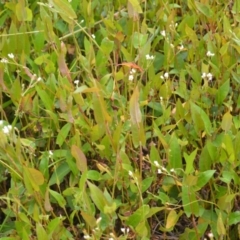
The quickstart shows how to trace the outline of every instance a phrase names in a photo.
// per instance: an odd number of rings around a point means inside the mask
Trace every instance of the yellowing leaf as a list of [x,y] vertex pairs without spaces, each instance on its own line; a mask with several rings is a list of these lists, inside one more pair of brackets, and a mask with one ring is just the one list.
[[229,111],[228,112],[224,114],[221,125],[221,128],[225,131],[229,131],[231,129],[232,123],[232,116]]
[[83,172],[87,171],[87,160],[84,154],[80,149],[80,148],[75,145],[74,144],[71,148],[71,153],[74,158],[75,158],[77,167],[81,172]]
[[39,171],[33,168],[24,167],[23,170],[24,179],[24,183],[28,186],[28,190],[30,190],[30,185],[34,191],[39,191],[39,186],[43,184],[44,182],[44,178],[43,174]]
[[166,225],[166,229],[170,229],[170,228],[174,227],[177,222],[179,217],[178,216],[178,215],[175,210],[171,210],[169,214],[168,215]]
[[130,99],[130,111],[131,121],[133,125],[140,125],[138,124],[142,121],[141,118],[142,118],[139,104],[139,93],[138,86],[137,86],[134,91]]

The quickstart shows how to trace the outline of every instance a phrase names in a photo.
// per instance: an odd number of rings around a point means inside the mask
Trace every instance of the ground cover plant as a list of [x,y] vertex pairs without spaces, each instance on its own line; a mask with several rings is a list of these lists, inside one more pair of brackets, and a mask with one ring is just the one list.
[[214,1],[120,0],[114,1],[84,0],[14,1],[0,1],[0,115],[0,236],[2,240],[55,239],[232,239],[240,239],[240,198],[239,194],[240,152],[240,94],[240,27],[240,1]]

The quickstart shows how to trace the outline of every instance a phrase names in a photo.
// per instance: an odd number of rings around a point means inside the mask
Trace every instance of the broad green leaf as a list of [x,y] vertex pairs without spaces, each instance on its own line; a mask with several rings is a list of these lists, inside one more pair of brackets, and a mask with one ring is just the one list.
[[134,32],[133,36],[132,37],[132,43],[134,47],[134,48],[138,49],[142,47],[146,44],[148,37],[148,35],[146,34],[142,34],[138,32]]
[[126,221],[127,225],[131,226],[135,228],[139,223],[146,220],[146,217],[145,216],[149,213],[150,209],[149,205],[144,205],[142,206],[133,213]]
[[74,158],[75,158],[77,167],[79,171],[83,172],[87,171],[87,160],[84,154],[78,146],[74,145],[72,145],[71,149],[71,153]]
[[52,184],[57,184],[59,185],[62,181],[65,176],[70,172],[70,169],[67,163],[65,162],[62,163],[54,169],[54,171],[49,181],[49,186],[54,185]]
[[230,130],[232,126],[232,116],[229,110],[228,112],[226,112],[223,116],[221,124],[221,128],[225,131],[226,131],[226,132]]
[[186,162],[186,166],[185,173],[188,174],[192,173],[194,170],[193,162],[194,162],[198,149],[195,149],[189,156],[185,151],[184,154],[183,153]]
[[94,216],[86,212],[82,211],[81,210],[81,215],[86,223],[92,228],[94,228],[96,225],[96,220]]
[[142,181],[142,190],[141,191],[142,193],[146,191],[151,185],[153,181],[153,177],[149,177],[145,179]]
[[66,201],[62,195],[62,194],[59,193],[50,189],[49,188],[49,192],[52,197],[56,200],[60,207],[65,208],[66,202]]
[[136,13],[142,13],[142,11],[139,0],[128,0],[128,3],[130,3],[133,9]]
[[212,132],[212,125],[210,121],[208,116],[203,109],[196,105],[195,103],[191,102],[191,112],[194,125],[195,128],[197,132],[204,131],[209,135],[211,136]]
[[213,12],[210,7],[206,4],[200,3],[202,2],[195,1],[195,4],[198,10],[207,17],[209,18],[212,17],[213,13]]
[[16,5],[16,15],[18,19],[18,21],[22,22],[23,21],[32,21],[32,12],[30,8],[29,10],[29,8],[25,6],[25,1],[23,0],[19,0],[17,4]]
[[207,170],[207,171],[199,173],[199,175],[197,177],[197,183],[195,187],[194,186],[195,191],[198,191],[199,190],[205,185],[209,182],[213,175],[216,171],[214,170]]
[[179,218],[179,217],[176,211],[175,210],[171,210],[168,215],[167,218],[166,225],[166,229],[171,230],[176,224]]
[[179,145],[178,140],[175,134],[173,134],[169,143],[170,148],[169,151],[169,167],[174,169],[181,168],[182,168],[182,163],[181,150]]
[[48,239],[48,236],[44,228],[41,223],[37,223],[36,225],[36,229],[37,239],[40,240],[44,240]]
[[72,20],[77,18],[77,16],[70,3],[66,0],[51,0],[51,3],[52,1],[54,7],[60,15],[64,21],[65,21],[70,24],[74,21]]
[[235,159],[235,152],[233,144],[233,140],[231,135],[226,133],[226,134],[223,135],[222,146],[221,144],[222,150],[223,148],[226,154],[227,152],[227,160],[232,164],[234,163]]
[[237,224],[240,223],[240,211],[238,211],[230,213],[229,220],[229,225]]
[[35,88],[43,103],[45,108],[50,111],[52,112],[54,107],[54,103],[53,105],[54,100],[48,95],[47,91],[42,89],[38,86],[36,84]]
[[66,123],[62,128],[58,134],[57,137],[56,142],[61,148],[62,144],[66,141],[68,134],[69,136],[69,131],[71,130],[72,124],[70,123]]
[[105,55],[109,55],[113,50],[114,46],[114,42],[105,37],[105,39],[104,37],[101,43],[101,49]]
[[98,209],[102,212],[104,212],[104,207],[109,204],[108,203],[102,191],[96,186],[88,181],[88,183],[87,181],[90,191],[90,195],[92,200]]
[[219,105],[221,105],[226,97],[227,97],[228,94],[230,89],[230,81],[228,80],[223,84],[221,85],[217,92],[216,97],[216,103]]

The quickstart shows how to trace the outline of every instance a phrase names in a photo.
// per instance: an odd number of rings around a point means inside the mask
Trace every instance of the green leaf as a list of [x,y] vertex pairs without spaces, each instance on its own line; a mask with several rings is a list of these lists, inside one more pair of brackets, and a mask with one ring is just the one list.
[[217,231],[220,236],[224,235],[222,236],[226,235],[226,231],[222,217],[221,211],[220,213],[219,211],[217,222]]
[[50,192],[51,196],[55,197],[54,198],[58,203],[60,207],[65,208],[66,202],[66,201],[62,195],[62,194],[59,193],[50,189],[49,190],[49,194]]
[[212,17],[213,13],[213,12],[210,7],[206,4],[201,3],[197,1],[195,1],[195,4],[198,10],[207,17],[210,18]]
[[145,216],[149,213],[150,209],[149,205],[144,205],[142,206],[133,213],[126,221],[127,225],[131,226],[135,228],[139,223],[146,220],[146,217]]
[[36,229],[37,239],[40,240],[44,240],[48,239],[48,236],[46,232],[41,223],[37,223],[36,225]]
[[71,130],[72,124],[70,123],[66,123],[62,128],[58,134],[56,141],[57,144],[61,147],[64,142],[65,140],[66,142],[67,137],[69,134],[70,128]]
[[208,116],[203,109],[198,106],[192,102],[191,103],[191,109],[192,117],[194,125],[195,128],[198,133],[201,131],[205,131],[207,134],[211,136],[212,132],[212,126]]
[[194,162],[198,149],[195,149],[189,156],[185,151],[184,153],[184,157],[186,162],[186,166],[185,173],[188,174],[192,173],[194,170],[193,162]]
[[104,38],[103,39],[101,43],[101,49],[105,55],[109,55],[113,50],[114,46],[114,42],[110,40],[106,37]]
[[140,4],[138,0],[128,0],[128,4],[129,2],[133,8],[135,12],[140,13],[142,13],[142,10]]
[[65,162],[64,162],[60,164],[54,171],[49,181],[49,186],[54,185],[52,184],[57,184],[59,185],[62,181],[65,176],[70,172],[70,169],[67,163]]
[[142,34],[138,32],[134,32],[133,36],[132,37],[132,43],[134,47],[134,48],[138,49],[142,47],[146,44],[148,37],[148,35],[146,34]]
[[35,86],[35,88],[43,103],[46,109],[52,112],[53,110],[54,105],[53,104],[54,100],[48,95],[47,91],[42,89],[38,86]]
[[237,224],[240,223],[240,211],[235,211],[237,212],[231,212],[229,218],[229,225]]
[[216,103],[219,105],[221,105],[226,97],[227,97],[228,94],[230,89],[230,82],[228,79],[225,83],[224,81],[224,84],[221,85],[217,92],[216,97]]
[[66,0],[52,0],[53,5],[54,7],[58,12],[64,21],[65,21],[70,24],[73,22],[74,21],[72,20],[77,18],[77,16],[70,3]]
[[151,185],[153,181],[153,177],[149,177],[145,179],[142,181],[142,190],[141,188],[142,193],[146,191]]
[[169,153],[169,164],[170,168],[175,168],[173,169],[182,168],[182,163],[181,150],[179,145],[178,140],[175,134],[173,134],[170,141],[169,146],[170,146]]
[[102,191],[96,186],[88,181],[88,183],[87,181],[90,191],[90,195],[92,200],[98,209],[102,212],[104,212],[104,207],[109,204],[108,203]]
[[198,191],[199,190],[205,185],[209,182],[213,175],[216,171],[214,170],[207,170],[207,171],[199,173],[199,175],[197,176],[198,180],[197,178],[197,183],[195,187],[194,186],[195,191]]
[[142,117],[139,104],[139,91],[138,86],[137,86],[134,91],[130,99],[130,109],[131,123],[134,125],[140,125],[138,124],[142,121]]
[[72,145],[71,149],[71,153],[74,158],[75,158],[77,167],[79,171],[83,172],[87,171],[87,160],[84,154],[80,149],[80,148],[75,145]]

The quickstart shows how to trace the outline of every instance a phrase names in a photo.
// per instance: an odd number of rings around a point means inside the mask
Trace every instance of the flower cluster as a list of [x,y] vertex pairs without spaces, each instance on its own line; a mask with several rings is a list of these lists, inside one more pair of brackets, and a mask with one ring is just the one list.
[[147,54],[146,56],[146,60],[154,60],[155,57],[152,55]]
[[170,73],[166,72],[164,74],[159,77],[162,79],[168,79],[169,78],[169,74]]
[[209,57],[213,57],[215,54],[210,51],[207,51],[206,55]]
[[129,78],[128,76],[129,81],[133,81],[134,77],[134,75],[136,72],[136,70],[135,69],[131,69],[130,71]]
[[207,73],[203,72],[201,77],[204,79],[206,78],[209,80],[207,81],[212,81],[213,75],[211,73]]
[[[159,165],[161,164],[158,163],[158,160],[157,162],[155,159],[154,164],[157,168],[157,172],[158,174],[162,174],[164,172],[168,174],[169,174],[168,170],[164,167]],[[172,173],[175,173],[176,172],[175,169],[171,168],[173,169],[170,169],[171,174]]]

